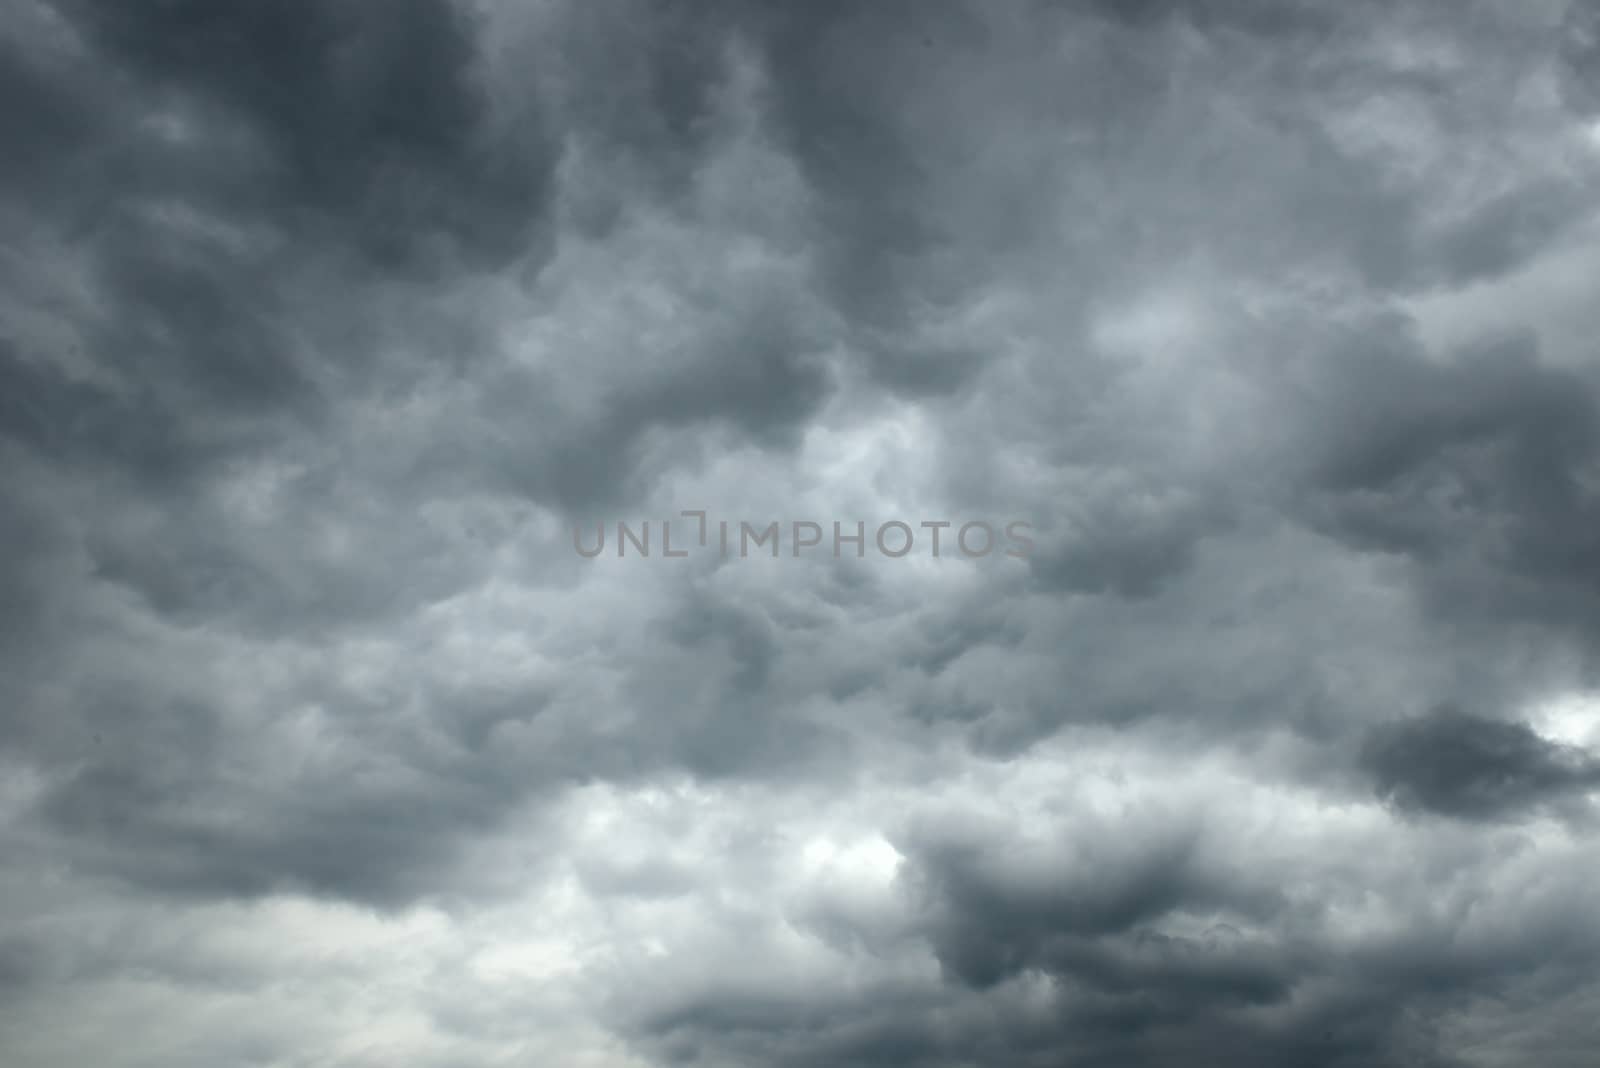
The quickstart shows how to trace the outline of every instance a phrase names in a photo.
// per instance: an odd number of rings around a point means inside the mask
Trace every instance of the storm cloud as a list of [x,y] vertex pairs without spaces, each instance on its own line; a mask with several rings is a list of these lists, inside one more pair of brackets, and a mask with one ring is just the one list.
[[[1316,1068],[1579,1068],[1600,1048],[1594,796],[1600,780],[1600,13],[1580,1],[799,2],[648,0],[17,0],[0,15],[0,1010],[0,1060],[9,1066],[571,1065],[575,1068],[1232,1064]],[[739,524],[1028,524],[1030,553],[579,555],[572,529],[681,519],[684,509]]]

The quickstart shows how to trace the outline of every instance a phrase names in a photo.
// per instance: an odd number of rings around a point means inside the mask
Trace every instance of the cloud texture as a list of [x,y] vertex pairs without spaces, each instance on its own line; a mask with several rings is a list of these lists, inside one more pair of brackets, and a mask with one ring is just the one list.
[[[1600,8],[1573,0],[1192,0],[757,2],[753,0],[14,0],[0,17],[0,1061],[9,1066],[940,1068],[1236,1065],[1307,1068],[1583,1068],[1600,1048],[1600,859],[1594,803],[1600,772]],[[1024,558],[944,553],[580,557],[573,525],[667,520],[687,508],[732,521],[907,522],[1029,521],[1036,549]]]

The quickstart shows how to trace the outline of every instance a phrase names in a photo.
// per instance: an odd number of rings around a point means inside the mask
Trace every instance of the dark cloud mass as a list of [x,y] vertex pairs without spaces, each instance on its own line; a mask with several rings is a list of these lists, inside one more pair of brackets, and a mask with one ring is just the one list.
[[1600,763],[1583,751],[1547,741],[1525,723],[1510,723],[1452,714],[1446,708],[1418,720],[1380,727],[1368,744],[1364,760],[1382,792],[1403,807],[1470,819],[1516,814],[1518,810],[1586,794],[1600,784]]
[[[750,0],[13,0],[0,15],[0,933],[0,1060],[7,1068],[362,1065],[779,1068],[1258,1065],[1264,1068],[1587,1068],[1600,1048],[1594,794],[1600,787],[1600,200],[1600,14],[1580,0],[785,3]],[[579,556],[571,528],[652,523],[651,557]],[[963,523],[1031,523],[1026,558],[959,552]],[[867,527],[863,554],[790,551],[794,520]],[[719,557],[716,521],[785,527],[779,554]],[[917,532],[905,559],[873,551],[871,530],[896,519]],[[704,509],[712,548],[666,559],[660,523],[689,546]]]

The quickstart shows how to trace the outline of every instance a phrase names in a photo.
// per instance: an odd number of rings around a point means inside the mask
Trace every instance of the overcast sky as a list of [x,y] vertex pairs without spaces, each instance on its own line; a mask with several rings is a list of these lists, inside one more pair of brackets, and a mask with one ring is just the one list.
[[[1585,0],[655,0],[3,0],[0,37],[0,1064],[17,1068],[1591,1068],[1600,1027],[1600,7]],[[782,529],[779,557],[706,548],[660,555],[660,522],[685,510]],[[652,523],[652,555],[575,552],[573,529]],[[969,521],[995,527],[996,551],[968,558],[950,540]],[[913,551],[893,559],[871,543],[886,520],[914,527]],[[830,552],[831,523],[861,523],[866,551]],[[816,521],[829,540],[794,556],[791,521]],[[1030,523],[1031,552],[1004,554],[1009,522]]]

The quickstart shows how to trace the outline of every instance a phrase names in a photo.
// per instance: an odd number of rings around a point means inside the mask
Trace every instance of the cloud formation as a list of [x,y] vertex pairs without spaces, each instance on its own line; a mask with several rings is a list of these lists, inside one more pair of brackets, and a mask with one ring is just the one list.
[[[574,1068],[1230,1064],[1319,1068],[1579,1068],[1600,1044],[1593,794],[1600,781],[1600,330],[1591,287],[1600,263],[1600,21],[1581,2],[900,2],[18,0],[0,18],[0,682],[0,1060],[9,1065],[570,1065]],[[573,525],[668,520],[688,508],[735,521],[1030,521],[1030,556],[580,557]]]

